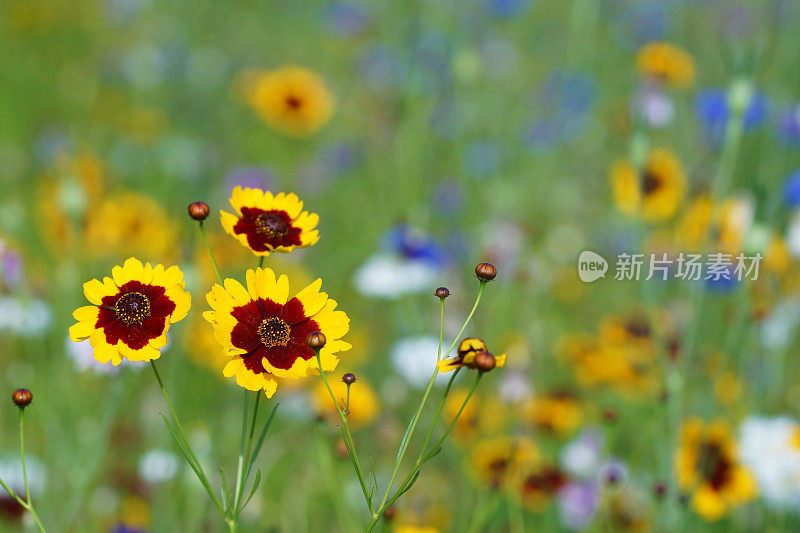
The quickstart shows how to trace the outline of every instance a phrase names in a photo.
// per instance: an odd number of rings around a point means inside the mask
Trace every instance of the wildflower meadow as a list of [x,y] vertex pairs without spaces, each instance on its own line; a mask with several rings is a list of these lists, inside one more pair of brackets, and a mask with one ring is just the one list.
[[3,0],[0,14],[0,395],[0,533],[324,532],[345,533],[709,532],[800,531],[800,69],[800,4],[792,0],[537,0],[161,2],[150,0]]

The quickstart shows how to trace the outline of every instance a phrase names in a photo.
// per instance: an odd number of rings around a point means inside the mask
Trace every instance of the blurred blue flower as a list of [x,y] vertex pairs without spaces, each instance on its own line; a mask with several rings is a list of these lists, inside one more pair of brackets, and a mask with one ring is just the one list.
[[402,86],[403,81],[407,74],[407,69],[400,56],[395,50],[380,44],[365,50],[357,60],[357,68],[367,83],[375,89],[380,90],[394,89]]
[[522,14],[528,10],[532,3],[532,0],[486,0],[486,6],[488,11],[497,17],[506,18],[511,18]]
[[776,133],[779,140],[784,146],[797,146],[800,142],[800,106],[796,105],[780,112],[777,118],[776,129]]
[[123,524],[119,524],[109,530],[109,533],[147,533],[147,531],[139,528],[133,527]]
[[671,15],[667,10],[667,6],[661,2],[646,2],[629,8],[622,12],[618,18],[614,30],[616,39],[622,47],[628,50],[637,50],[648,42],[662,40],[666,37],[672,25],[671,20]]
[[363,158],[363,153],[360,146],[354,142],[341,141],[335,143],[324,150],[321,156],[321,163],[335,175],[340,175],[354,170],[361,162]]
[[783,189],[783,200],[786,205],[793,208],[800,207],[800,169],[797,169],[790,174],[786,179]]
[[336,1],[329,4],[326,14],[325,25],[330,33],[341,36],[353,36],[361,33],[366,29],[370,22],[370,16],[366,6],[360,2],[348,1]]
[[546,79],[539,92],[539,104],[534,107],[542,110],[545,116],[536,118],[525,134],[526,143],[533,149],[545,148],[553,144],[569,142],[579,137],[585,130],[589,117],[589,112],[595,101],[597,90],[595,80],[586,73],[561,70],[554,70]]
[[[723,141],[727,124],[730,117],[730,110],[727,91],[720,88],[709,88],[699,92],[694,100],[694,111],[703,126],[709,141],[713,145],[718,145]],[[755,91],[742,118],[744,131],[751,131],[760,127],[766,121],[769,105],[768,98],[762,93]]]
[[444,267],[448,262],[448,255],[445,249],[441,246],[431,237],[425,233],[413,228],[406,224],[401,223],[392,228],[383,238],[384,247],[405,259],[424,262],[436,267]]
[[224,187],[224,193],[229,195],[233,188],[240,185],[244,188],[256,188],[264,190],[275,190],[277,179],[275,174],[270,170],[254,166],[239,166],[228,170],[223,179]]

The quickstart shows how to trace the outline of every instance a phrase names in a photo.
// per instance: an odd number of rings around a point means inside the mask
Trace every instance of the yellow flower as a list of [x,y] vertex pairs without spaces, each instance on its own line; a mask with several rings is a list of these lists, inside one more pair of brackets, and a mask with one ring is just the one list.
[[754,477],[739,461],[737,447],[728,425],[721,420],[706,425],[699,418],[691,417],[685,421],[681,429],[680,442],[675,455],[675,465],[678,484],[682,490],[692,492],[691,507],[706,520],[714,521],[722,517],[732,508],[755,498],[757,494],[757,487]]
[[693,58],[687,51],[673,45],[662,42],[653,42],[646,45],[638,52],[636,60],[640,73],[645,76],[678,88],[688,87],[694,81],[695,70]]
[[[446,373],[460,367],[477,368],[474,363],[475,355],[480,352],[484,352],[488,351],[486,344],[481,339],[473,338],[465,338],[459,345],[457,349],[457,355],[453,358],[442,360],[437,363],[440,372]],[[506,364],[507,354],[494,355],[496,367],[502,367]]]
[[251,85],[248,89],[249,102],[259,116],[275,129],[289,135],[301,137],[313,134],[326,124],[333,114],[335,102],[323,79],[316,73],[301,67],[287,66],[272,71],[262,72],[252,76]]
[[740,398],[742,388],[741,384],[734,372],[728,371],[718,377],[714,382],[714,391],[715,395],[723,405],[730,405]]
[[558,492],[568,481],[566,474],[555,465],[543,464],[536,460],[532,468],[523,471],[521,475],[517,475],[515,483],[515,493],[526,508],[532,511],[542,511],[547,507]]
[[612,166],[610,173],[610,179],[617,209],[627,216],[642,215],[646,221],[657,222],[667,220],[673,216],[678,208],[684,195],[686,184],[685,174],[681,164],[672,152],[666,149],[655,149],[649,153],[643,169],[640,174],[630,161],[619,161]]
[[[373,389],[363,378],[359,378],[350,388],[348,423],[355,427],[367,425],[377,417],[380,409],[380,403]],[[335,417],[338,422],[338,414],[332,402],[326,386],[321,380],[315,387],[312,400],[316,411],[322,416],[328,416]],[[341,408],[344,409],[347,396],[347,385],[340,380],[334,380],[330,383],[331,389]]]
[[[480,398],[477,392],[468,401],[456,423],[455,430],[456,440],[467,441],[479,436],[483,436],[500,433],[504,424],[507,411],[494,394],[487,398]],[[451,420],[455,418],[467,397],[468,389],[453,389],[448,396],[444,408],[446,419]]]
[[84,237],[86,249],[95,256],[102,256],[119,253],[124,251],[155,257],[174,257],[176,248],[177,230],[161,205],[151,198],[135,193],[123,193],[101,200],[98,205],[87,212],[86,228]]
[[529,402],[525,410],[525,417],[535,427],[549,431],[558,435],[562,435],[570,433],[580,426],[583,419],[583,412],[580,404],[576,398],[567,392],[558,391],[546,395],[538,396]]
[[277,390],[277,378],[298,378],[317,373],[319,369],[314,352],[305,344],[308,333],[319,331],[325,335],[327,342],[320,352],[323,371],[333,371],[340,360],[333,354],[351,349],[350,344],[339,339],[349,331],[349,319],[344,312],[335,310],[337,303],[320,290],[323,280],[318,279],[289,299],[289,279],[284,274],[277,278],[269,267],[246,271],[246,288],[234,279],[226,279],[223,286],[215,284],[207,295],[207,300],[212,309],[203,315],[214,327],[216,339],[224,348],[224,353],[228,360],[223,372],[225,377],[235,376],[239,385],[251,391],[263,390],[269,398]]
[[230,202],[235,210],[235,215],[220,210],[222,226],[226,232],[259,256],[266,256],[273,251],[288,253],[295,249],[311,246],[319,240],[319,232],[315,228],[319,220],[319,215],[302,210],[303,204],[295,194],[279,193],[273,196],[269,191],[247,188],[243,189],[237,186],[232,193]]
[[523,466],[538,460],[538,450],[530,439],[523,437],[502,437],[488,440],[484,440],[476,444],[470,456],[469,463],[470,469],[480,482],[496,488],[505,486],[512,479],[516,478]]
[[733,254],[741,251],[746,236],[752,225],[754,213],[753,200],[745,196],[728,198],[714,206],[709,197],[704,195],[694,199],[678,225],[678,241],[694,250],[699,250],[708,239],[715,250]]
[[416,526],[404,525],[399,525],[393,529],[393,533],[440,533],[439,529],[434,527],[424,526],[420,527]]
[[74,311],[73,316],[78,322],[69,329],[70,338],[77,343],[90,338],[95,358],[102,363],[120,364],[123,357],[132,361],[148,361],[160,357],[160,351],[167,343],[166,333],[171,325],[183,319],[187,314],[191,304],[190,294],[184,290],[183,273],[176,265],[166,269],[160,263],[154,267],[131,257],[121,266],[115,266],[112,270],[112,278],[106,277],[101,281],[94,279],[84,284],[84,294],[92,305],[81,307]]

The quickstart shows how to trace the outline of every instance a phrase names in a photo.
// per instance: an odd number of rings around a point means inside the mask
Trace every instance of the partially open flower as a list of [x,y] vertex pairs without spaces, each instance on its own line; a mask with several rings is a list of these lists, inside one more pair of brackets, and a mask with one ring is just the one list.
[[[503,367],[507,359],[507,354],[493,355],[489,352],[484,341],[476,338],[465,338],[459,345],[457,349],[457,355],[451,358],[442,360],[437,363],[440,372],[445,373],[460,367],[465,366],[472,369],[478,369],[484,371],[488,371],[495,367]],[[475,360],[479,353],[486,353]],[[489,358],[493,359],[494,365],[491,365]],[[480,367],[477,360],[480,360]]]
[[271,192],[258,189],[235,187],[231,195],[230,202],[235,211],[234,215],[220,210],[222,225],[225,231],[257,255],[265,256],[272,252],[288,253],[295,249],[311,246],[319,240],[319,232],[315,228],[319,220],[319,215],[302,210],[303,204],[295,194],[279,193],[273,196]]
[[203,316],[213,325],[217,341],[225,347],[225,354],[229,359],[223,371],[225,377],[236,376],[237,384],[249,390],[263,390],[270,398],[277,389],[277,378],[298,378],[318,373],[319,369],[315,351],[306,344],[310,332],[321,332],[327,340],[319,352],[323,371],[333,371],[340,360],[333,354],[351,349],[351,345],[339,339],[349,331],[349,319],[344,312],[335,310],[337,303],[321,290],[322,280],[318,279],[289,299],[289,279],[284,275],[277,277],[269,267],[246,271],[246,288],[233,279],[225,279],[224,286],[214,285],[207,299],[213,310],[205,312]]
[[70,338],[77,343],[89,338],[94,350],[94,357],[103,364],[111,361],[113,365],[120,365],[123,357],[131,361],[148,361],[160,357],[160,351],[167,343],[166,333],[171,325],[183,319],[187,314],[191,304],[190,294],[184,290],[185,284],[181,270],[176,266],[166,268],[162,265],[151,266],[131,257],[121,266],[115,266],[112,270],[112,278],[106,277],[101,281],[94,279],[84,284],[84,294],[92,305],[81,307],[74,311],[73,316],[78,322],[69,329]]

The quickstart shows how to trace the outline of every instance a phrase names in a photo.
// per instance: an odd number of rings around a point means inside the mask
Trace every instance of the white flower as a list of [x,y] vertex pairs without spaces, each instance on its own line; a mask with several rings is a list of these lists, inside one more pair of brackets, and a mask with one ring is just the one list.
[[51,314],[50,309],[46,302],[36,299],[25,300],[14,297],[0,297],[0,330],[8,329],[23,336],[30,337],[39,335],[49,327],[51,320]]
[[[0,478],[19,495],[24,498],[25,494],[25,487],[21,459],[12,455],[0,459]],[[25,464],[25,470],[27,477],[29,490],[33,494],[41,493],[45,486],[46,478],[46,472],[43,463],[36,457],[26,453]]]
[[[417,337],[402,339],[396,342],[391,349],[390,357],[395,371],[402,376],[413,386],[418,388],[427,384],[436,366],[439,341],[438,337]],[[446,382],[449,377],[439,374],[436,382]]]
[[353,281],[355,287],[362,295],[390,299],[396,299],[406,294],[425,291],[435,287],[440,276],[440,271],[428,262],[403,258],[390,255],[379,254],[369,257],[358,269],[355,273]]
[[561,452],[560,457],[560,462],[564,470],[576,477],[586,479],[591,478],[597,475],[601,467],[601,449],[603,441],[601,433],[593,429],[585,431],[564,447]]
[[[109,364],[100,363],[93,355],[94,348],[90,344],[89,339],[79,342],[74,342],[67,336],[65,342],[65,348],[67,353],[73,361],[76,367],[79,372],[90,371],[106,374],[115,374],[125,366],[136,369],[140,369],[147,365],[147,362],[139,361],[130,361],[124,358],[120,365],[116,366]],[[166,350],[166,346],[161,350]]]
[[742,460],[752,471],[758,483],[759,489],[767,505],[776,509],[800,511],[800,424],[794,419],[784,416],[771,418],[750,416],[741,425],[739,448]]
[[775,305],[767,317],[763,320],[760,330],[760,337],[762,345],[766,348],[774,350],[778,350],[787,348],[793,339],[795,332],[800,321],[800,306],[797,301],[790,300],[786,300]]
[[140,458],[138,466],[138,474],[145,482],[153,484],[168,481],[174,478],[178,471],[179,467],[179,461],[175,454],[164,450],[156,449],[152,449],[147,452]]

